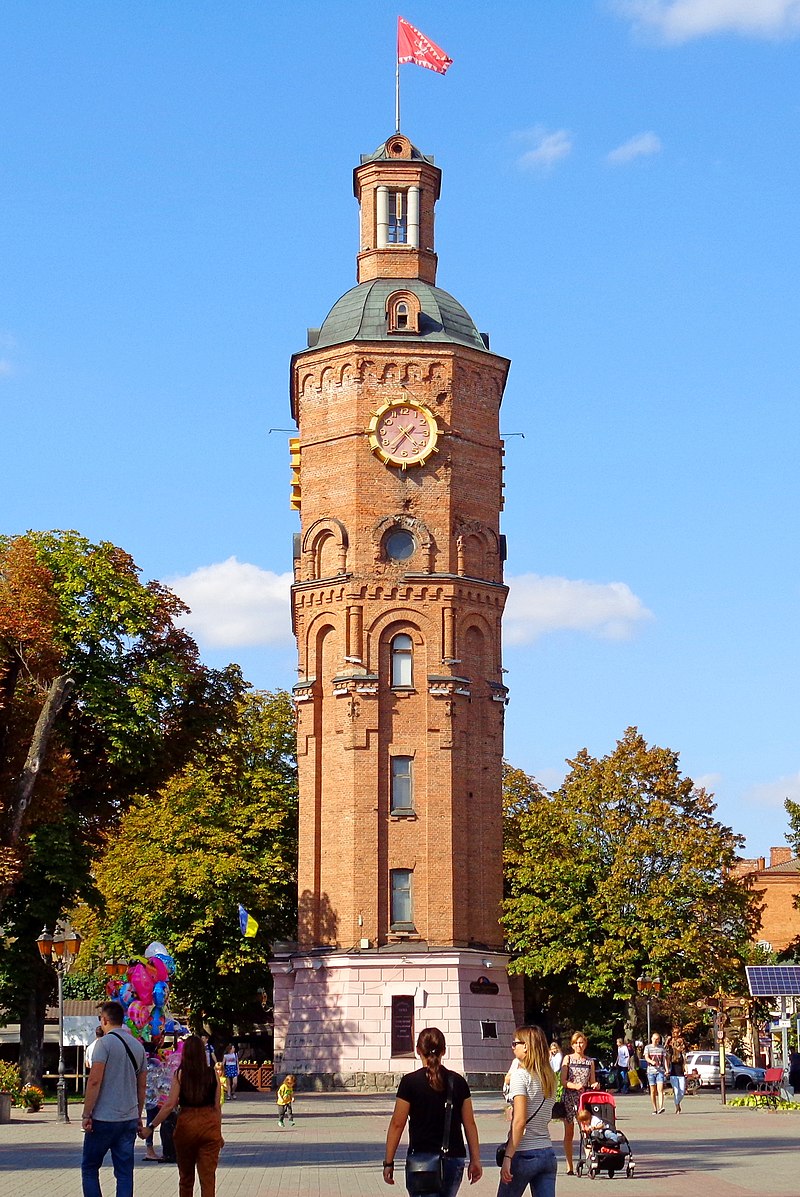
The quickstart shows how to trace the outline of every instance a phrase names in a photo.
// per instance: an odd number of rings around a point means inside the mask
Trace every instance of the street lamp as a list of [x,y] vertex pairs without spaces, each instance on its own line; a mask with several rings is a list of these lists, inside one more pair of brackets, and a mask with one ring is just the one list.
[[651,978],[646,974],[642,974],[636,981],[638,992],[644,995],[647,1006],[647,1041],[650,1042],[651,1038],[651,1002],[653,998],[659,996],[662,986],[661,978]]
[[58,1110],[58,1121],[69,1122],[64,1059],[64,1011],[63,978],[70,970],[80,950],[81,938],[68,922],[57,922],[55,935],[51,935],[46,926],[36,941],[42,960],[56,970],[58,980],[59,1056],[57,1090]]

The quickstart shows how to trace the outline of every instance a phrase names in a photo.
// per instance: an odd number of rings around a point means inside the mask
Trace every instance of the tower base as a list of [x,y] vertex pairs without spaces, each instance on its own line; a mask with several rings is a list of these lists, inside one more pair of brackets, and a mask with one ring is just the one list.
[[511,998],[506,954],[472,949],[443,949],[427,951],[374,949],[351,953],[286,953],[273,959],[275,1038],[274,1060],[276,1073],[295,1073],[301,1088],[392,1090],[402,1075],[420,1066],[414,1050],[419,1030],[434,1025],[443,1031],[447,1045],[446,1065],[466,1075],[469,1083],[478,1087],[495,1087],[501,1083],[511,1058],[510,1044],[516,1024]]

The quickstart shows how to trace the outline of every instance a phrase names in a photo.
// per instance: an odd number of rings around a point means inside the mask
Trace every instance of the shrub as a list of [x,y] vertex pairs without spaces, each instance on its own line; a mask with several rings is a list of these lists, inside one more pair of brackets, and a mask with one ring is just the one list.
[[16,1103],[22,1089],[22,1081],[19,1069],[15,1064],[4,1061],[0,1061],[0,1091],[11,1095],[14,1102]]

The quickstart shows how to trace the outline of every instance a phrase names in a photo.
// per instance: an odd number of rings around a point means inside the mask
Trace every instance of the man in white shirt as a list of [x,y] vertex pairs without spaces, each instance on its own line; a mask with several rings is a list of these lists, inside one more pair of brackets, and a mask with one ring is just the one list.
[[630,1053],[623,1038],[617,1038],[617,1049],[616,1064],[620,1072],[620,1078],[621,1094],[627,1094],[630,1090],[630,1083],[628,1074],[628,1070],[630,1065]]

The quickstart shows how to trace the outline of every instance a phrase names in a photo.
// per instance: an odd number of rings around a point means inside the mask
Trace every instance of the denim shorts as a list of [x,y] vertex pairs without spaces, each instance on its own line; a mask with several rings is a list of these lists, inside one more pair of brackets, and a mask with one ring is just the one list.
[[654,1085],[659,1082],[664,1083],[666,1079],[666,1075],[664,1070],[647,1066],[647,1077],[649,1085]]

